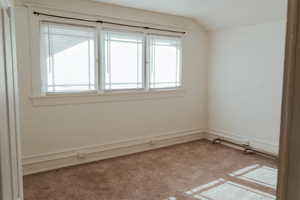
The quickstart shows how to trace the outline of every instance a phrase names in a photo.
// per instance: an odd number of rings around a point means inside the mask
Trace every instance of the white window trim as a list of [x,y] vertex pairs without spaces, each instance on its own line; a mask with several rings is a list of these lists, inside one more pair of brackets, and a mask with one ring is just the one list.
[[[122,93],[123,91],[134,92],[132,91],[139,92],[143,92],[147,91],[146,84],[147,80],[145,79],[146,61],[146,57],[145,53],[146,49],[146,33],[140,30],[132,29],[134,30],[125,29],[118,27],[120,28],[115,28],[117,27],[111,25],[105,26],[107,25],[102,25],[102,32],[100,32],[101,37],[101,41],[103,41],[104,34],[102,34],[106,31],[116,32],[119,33],[123,32],[129,34],[143,35],[143,50],[144,54],[142,56],[142,88],[122,89],[105,89],[105,72],[104,74],[105,68],[105,64],[103,63],[101,63],[100,68],[103,76],[101,77],[102,85],[101,84],[102,88],[100,90],[101,93],[113,93],[118,92]],[[101,51],[104,51],[104,42],[101,43]],[[101,60],[104,61],[104,54],[102,54]]]
[[[29,14],[31,26],[30,39],[31,44],[32,72],[32,96],[46,96],[51,95],[72,94],[72,92],[55,93],[49,92],[44,92],[41,87],[43,84],[41,73],[40,54],[40,23],[44,22],[64,24],[75,25],[87,27],[88,26],[93,27],[97,30],[99,30],[100,26],[98,23],[88,22],[84,22],[76,20],[72,20],[56,18],[53,17],[43,16],[42,15],[37,17],[32,14],[32,10],[30,8]],[[98,80],[99,80],[98,76],[99,72],[98,71],[98,66],[95,69],[96,80],[95,78],[95,91],[99,90],[98,86],[99,86]],[[95,45],[95,52],[96,50],[95,57],[96,65],[98,65],[99,58],[100,52],[97,45]],[[98,43],[100,38],[97,36],[95,39],[95,44]],[[85,92],[94,92],[92,91],[82,91]],[[81,91],[75,92],[78,93],[82,93]]]
[[[52,92],[45,92],[46,89],[41,89],[41,93],[43,96],[56,95],[66,94],[73,93],[93,93],[98,91],[99,90],[99,82],[98,84],[99,78],[99,54],[99,46],[96,44],[99,43],[99,39],[97,34],[98,32],[98,24],[85,24],[87,23],[74,24],[59,22],[60,25],[75,25],[85,27],[89,27],[95,29],[95,35],[96,33],[94,40],[95,40],[94,44],[95,54],[95,58],[94,56],[95,62],[94,70],[95,72],[94,76],[95,82],[95,89],[91,90],[81,91],[72,91]],[[42,73],[40,74],[42,83],[42,87],[46,87],[46,84],[43,82],[47,80],[47,77],[42,77],[44,73]],[[50,23],[57,24],[59,23],[47,20],[40,20],[39,25],[39,30],[40,28],[40,23],[47,23],[52,24]],[[40,71],[41,69],[41,63],[39,62],[40,64]],[[40,47],[40,42],[39,44],[39,49]],[[39,58],[39,61],[40,61],[41,58]],[[39,51],[40,53],[40,48]]]
[[[148,34],[182,38],[182,34],[172,33],[167,33],[159,31],[142,30],[138,28],[122,27],[116,25],[102,24],[94,22],[85,22],[76,20],[59,18],[46,16],[36,16],[32,14],[34,10],[29,7],[29,20],[31,29],[29,30],[31,47],[30,51],[31,55],[31,94],[29,97],[34,106],[49,106],[53,105],[78,104],[102,102],[119,101],[154,99],[158,99],[174,97],[182,97],[185,93],[182,62],[183,53],[181,44],[181,61],[180,65],[181,75],[181,86],[172,88],[150,88],[149,82],[150,78],[149,67],[147,67],[148,63],[146,60],[149,52],[147,46],[148,40],[146,36]],[[143,77],[146,82],[144,88],[140,89],[116,90],[104,90],[104,77],[97,77],[100,76],[104,76],[103,69],[103,63],[100,63],[100,67],[97,67],[95,73],[97,74],[96,85],[96,91],[88,91],[52,93],[43,93],[41,86],[42,84],[41,74],[40,57],[40,24],[42,21],[74,25],[88,26],[95,27],[97,32],[96,44],[103,39],[102,29],[130,32],[143,32],[145,36],[144,53],[143,69],[147,70],[142,74],[146,77]],[[96,45],[96,64],[99,66],[98,62],[103,62],[101,51],[103,50],[103,43],[99,43],[102,45]],[[102,81],[100,84],[99,80]]]
[[[179,72],[180,73],[179,82],[182,84],[178,87],[174,87],[156,88],[151,88],[151,86],[149,85],[147,86],[147,90],[152,91],[163,89],[167,89],[171,90],[174,89],[174,90],[178,89],[182,89],[184,88],[183,73],[183,62],[182,64],[183,56],[183,52],[182,37],[178,36],[164,34],[152,33],[148,33],[148,35],[152,35],[158,38],[160,37],[163,38],[172,38],[170,37],[176,38],[179,40],[180,46],[179,44],[180,55]],[[147,73],[147,77],[149,80],[147,80],[147,83],[150,84],[150,69],[152,67],[148,66],[146,66]],[[150,56],[150,48],[148,48],[146,49],[147,53],[146,59],[148,58],[149,60]],[[150,39],[148,36],[147,41],[147,46],[150,47],[149,41],[150,43]],[[150,61],[148,60],[146,61],[147,65],[151,64],[150,63]]]
[[151,91],[127,91],[129,90],[124,91],[108,92],[100,94],[101,93],[86,93],[84,94],[80,93],[55,95],[43,96],[35,96],[29,97],[34,107],[51,106],[67,105],[78,104],[88,104],[95,103],[112,102],[137,101],[144,101],[158,99],[181,98],[185,96],[186,92],[183,88],[179,89],[166,89]]

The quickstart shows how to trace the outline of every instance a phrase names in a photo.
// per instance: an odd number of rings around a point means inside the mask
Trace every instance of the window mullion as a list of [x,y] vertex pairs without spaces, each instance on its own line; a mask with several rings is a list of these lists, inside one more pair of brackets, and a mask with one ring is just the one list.
[[103,91],[103,74],[104,74],[102,69],[103,67],[103,60],[102,53],[103,55],[102,41],[102,29],[101,25],[97,25],[96,30],[96,39],[95,43],[96,53],[96,60],[95,75],[96,89],[98,93],[102,93]]
[[153,82],[153,87],[156,88],[156,69],[155,62],[154,62],[156,59],[156,47],[155,40],[152,39],[151,41],[152,57],[153,59],[151,61],[151,70]]
[[175,75],[175,79],[176,83],[175,83],[178,88],[179,84],[178,86],[179,81],[178,83],[179,80],[178,77],[179,73],[178,75],[179,71],[179,64],[178,66],[179,61],[178,56],[179,56],[178,43],[176,45],[176,69],[175,73],[176,71]]
[[150,68],[149,61],[149,54],[150,50],[149,39],[148,37],[150,36],[146,33],[144,35],[144,54],[143,71],[144,69],[143,75],[143,79],[144,89],[148,91],[150,87],[150,83],[149,74],[150,71],[149,66]]
[[178,62],[179,68],[179,81],[178,79],[179,83],[179,87],[183,87],[183,72],[182,63],[183,59],[182,58],[183,52],[182,47],[183,49],[182,45],[182,41],[180,40],[178,43],[179,46],[178,47],[177,51],[179,51],[179,64]]
[[90,40],[88,40],[88,86],[90,91],[91,89],[91,64],[90,60],[91,60],[90,54],[91,54],[90,48],[91,48],[90,44]]
[[139,70],[139,53],[140,55],[139,46],[139,42],[137,39],[136,43],[137,55],[138,53],[137,60],[137,77],[136,81],[137,79],[136,86],[138,89],[139,87],[139,77],[140,79]]
[[[55,80],[54,62],[53,47],[53,37],[51,31],[51,29],[49,29],[49,45],[50,49],[49,47],[50,51],[50,67],[52,74],[51,73],[52,77],[52,90],[54,93],[56,89]],[[49,24],[48,27],[50,26]]]
[[107,69],[106,73],[108,73],[109,77],[109,90],[113,89],[112,88],[111,73],[111,35],[108,31],[107,35],[108,35],[107,37],[109,38],[107,44],[107,55],[108,53],[107,58],[108,56],[107,63]]

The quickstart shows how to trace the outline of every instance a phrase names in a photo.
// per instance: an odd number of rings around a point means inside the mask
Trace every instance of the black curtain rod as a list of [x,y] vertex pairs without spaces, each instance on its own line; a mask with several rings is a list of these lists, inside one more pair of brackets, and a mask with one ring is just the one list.
[[91,20],[78,18],[70,17],[61,16],[49,14],[38,12],[37,13],[36,11],[32,13],[35,15],[41,15],[45,16],[61,18],[66,19],[76,20],[88,22],[92,22],[99,23],[103,24],[103,23],[107,24],[123,26],[135,28],[141,28],[149,30],[154,30],[168,32],[183,34],[186,34],[186,32],[176,31],[167,29],[163,29],[148,27],[133,25],[124,24],[111,22],[99,20]]

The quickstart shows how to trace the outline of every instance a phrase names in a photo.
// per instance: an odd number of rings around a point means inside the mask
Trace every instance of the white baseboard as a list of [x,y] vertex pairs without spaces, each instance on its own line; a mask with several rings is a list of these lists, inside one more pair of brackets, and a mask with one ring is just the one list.
[[126,155],[145,151],[187,142],[194,141],[202,139],[207,139],[207,135],[205,130],[198,129],[196,130],[189,130],[177,132],[169,133],[153,137],[141,138],[110,144],[92,146],[74,149],[58,152],[36,155],[28,157],[23,157],[23,165],[24,175],[27,175],[56,169],[70,166],[92,162],[114,157],[122,156]]
[[237,134],[227,132],[214,129],[209,129],[207,135],[207,139],[212,140],[218,138],[220,138],[228,140],[236,143],[243,144],[248,144],[252,147],[258,150],[277,156],[279,151],[279,146],[277,145],[272,144],[266,141],[264,141],[254,138],[246,138],[242,137]]
[[196,130],[189,130],[164,134],[152,137],[141,138],[110,144],[98,145],[66,150],[65,151],[36,155],[23,158],[23,165],[24,175],[32,174],[61,168],[71,166],[87,163],[115,157],[156,149],[173,145],[193,141],[204,139],[212,140],[218,138],[222,138],[237,143],[244,144],[248,144],[257,149],[274,155],[278,155],[278,146],[267,142],[254,139],[251,140],[241,137],[237,134],[230,133],[213,129],[205,130],[207,129],[198,129]]

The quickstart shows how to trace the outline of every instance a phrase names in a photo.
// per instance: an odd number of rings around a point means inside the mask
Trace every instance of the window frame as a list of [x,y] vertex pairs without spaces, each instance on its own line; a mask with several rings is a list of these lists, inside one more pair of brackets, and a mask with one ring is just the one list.
[[[146,40],[147,40],[145,32],[144,32],[140,30],[131,30],[118,28],[114,28],[114,26],[107,26],[103,25],[101,30],[102,31],[98,33],[101,35],[100,45],[101,53],[101,63],[100,67],[101,75],[100,79],[101,84],[100,87],[102,92],[105,93],[113,93],[127,91],[145,91],[146,89],[146,78],[145,80],[146,72],[146,47],[147,49]],[[123,89],[105,89],[106,84],[105,77],[105,70],[106,72],[105,63],[105,54],[103,53],[105,48],[104,35],[106,31],[109,32],[121,33],[130,34],[134,35],[134,34],[143,36],[142,47],[142,86],[141,88]]]
[[[97,26],[86,25],[78,24],[74,25],[74,24],[59,22],[54,22],[47,20],[40,20],[39,25],[39,35],[40,39],[39,48],[40,55],[39,56],[41,72],[40,74],[41,78],[41,86],[39,86],[45,89],[41,89],[42,93],[46,95],[47,96],[61,94],[66,94],[87,93],[97,93],[99,85],[98,80],[99,82],[99,62],[98,64],[99,58],[98,60],[99,52],[98,45],[97,45],[99,41],[98,34]],[[95,32],[94,39],[94,64],[95,62],[94,69],[94,79],[95,89],[91,90],[83,90],[65,91],[51,92],[47,91],[46,87],[48,86],[48,73],[42,71],[47,69],[42,64],[41,58],[42,60],[41,51],[41,35],[40,30],[41,32],[41,27],[43,23],[46,24],[51,24],[59,26],[70,26],[77,27],[90,28],[94,29],[94,34]]]
[[[182,63],[183,53],[183,38],[182,34],[176,33],[169,33],[153,30],[146,30],[139,28],[124,27],[116,25],[104,24],[93,22],[80,21],[71,19],[65,19],[48,16],[36,16],[30,13],[29,18],[30,27],[32,27],[29,32],[30,36],[31,50],[31,60],[32,68],[31,72],[32,80],[31,79],[32,88],[31,99],[42,99],[53,96],[65,98],[66,96],[75,97],[81,97],[86,96],[91,97],[91,95],[101,96],[105,95],[118,94],[116,95],[135,94],[131,96],[135,96],[138,94],[149,94],[147,93],[163,94],[160,92],[180,91],[180,93],[184,90],[183,69]],[[91,91],[82,91],[59,92],[51,93],[42,91],[42,68],[40,60],[41,59],[40,52],[40,24],[43,22],[47,22],[55,24],[64,24],[73,26],[94,27],[96,32],[95,45],[95,90]],[[105,90],[105,80],[103,52],[103,30],[109,30],[118,32],[133,33],[140,33],[144,35],[143,47],[142,76],[143,87],[135,89],[125,89]],[[149,35],[154,35],[159,36],[179,39],[181,40],[180,51],[180,81],[181,83],[179,87],[157,88],[150,88],[149,51]],[[174,97],[174,94],[170,95]]]
[[[171,35],[156,33],[148,33],[147,42],[147,56],[146,56],[148,67],[147,66],[148,72],[148,85],[149,83],[148,87],[150,91],[153,90],[170,90],[174,89],[174,90],[178,89],[183,88],[183,64],[182,60],[183,58],[183,54],[182,37],[177,35]],[[178,80],[180,85],[176,87],[177,86],[173,87],[155,88],[151,88],[151,71],[150,73],[151,68],[150,63],[151,65],[151,57],[150,55],[151,47],[150,43],[151,37],[152,36],[159,38],[165,38],[169,39],[170,38],[174,38],[179,44],[177,48],[180,52],[179,59],[179,67],[178,71],[179,75],[179,80]]]

